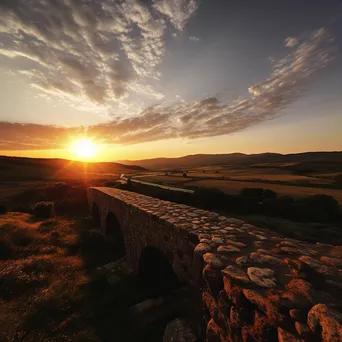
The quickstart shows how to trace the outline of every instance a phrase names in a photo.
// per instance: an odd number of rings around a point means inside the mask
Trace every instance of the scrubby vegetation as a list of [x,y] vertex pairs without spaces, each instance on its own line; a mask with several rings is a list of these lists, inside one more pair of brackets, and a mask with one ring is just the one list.
[[[96,185],[102,185],[104,181],[98,180],[93,183],[87,183],[79,181],[49,182],[42,182],[30,183],[25,186],[26,181],[18,184],[23,185],[21,192],[18,188],[17,184],[9,183],[5,186],[3,192],[4,198],[1,200],[5,203],[3,205],[10,211],[16,211],[37,214],[39,218],[47,218],[55,212],[58,215],[63,215],[76,216],[88,213],[88,205],[86,195],[86,189],[93,184]],[[12,196],[11,193],[14,188],[15,192]],[[5,196],[7,192],[9,196]]]
[[94,225],[92,220],[87,218],[80,219],[54,218],[38,221],[32,215],[24,213],[9,213],[0,216],[0,328],[0,341],[138,341],[145,340],[152,341],[161,340],[155,337],[155,329],[149,336],[141,335],[138,321],[135,330],[130,329],[133,319],[127,315],[127,309],[141,294],[135,284],[126,280],[113,284],[103,271],[108,263],[117,259],[116,252],[111,243]]
[[47,219],[55,216],[54,209],[54,204],[53,202],[39,201],[41,202],[37,202],[32,208],[32,212],[35,217],[39,219]]

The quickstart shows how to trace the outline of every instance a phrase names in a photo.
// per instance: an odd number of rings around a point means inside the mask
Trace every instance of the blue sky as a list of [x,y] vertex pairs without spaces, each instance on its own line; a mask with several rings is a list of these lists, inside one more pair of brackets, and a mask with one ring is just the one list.
[[342,32],[341,1],[285,1],[155,0],[151,1],[73,0],[1,0],[0,5],[0,151],[5,154],[52,156],[64,156],[70,141],[86,134],[104,147],[100,159],[142,158],[158,156],[173,156],[191,153],[226,153],[238,151],[252,153],[269,151],[286,153],[310,150],[341,150],[342,116],[342,59],[341,54]]

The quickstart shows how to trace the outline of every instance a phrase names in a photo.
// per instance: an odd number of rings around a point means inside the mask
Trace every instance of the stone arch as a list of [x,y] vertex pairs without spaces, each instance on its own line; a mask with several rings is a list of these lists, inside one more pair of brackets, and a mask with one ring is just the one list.
[[163,291],[164,290],[170,290],[179,287],[180,283],[179,279],[174,271],[170,262],[166,255],[162,251],[155,247],[147,246],[142,251],[140,255],[138,267],[138,271],[139,277],[145,286],[153,287]]
[[98,207],[96,203],[93,203],[91,210],[91,214],[94,221],[97,227],[100,227],[101,225],[101,218],[100,213]]
[[106,219],[105,229],[105,233],[113,244],[114,244],[113,248],[115,248],[118,257],[120,258],[124,256],[125,256],[125,246],[124,237],[122,232],[121,227],[117,218],[112,212],[109,212]]

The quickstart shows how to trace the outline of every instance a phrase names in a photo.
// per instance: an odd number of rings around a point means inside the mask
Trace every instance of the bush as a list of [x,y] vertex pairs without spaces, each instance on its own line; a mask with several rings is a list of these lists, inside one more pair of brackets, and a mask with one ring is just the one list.
[[342,174],[338,174],[340,175],[335,176],[334,181],[335,179],[335,184],[340,188],[342,188]]
[[263,202],[270,199],[275,199],[277,196],[276,192],[273,191],[269,189],[257,188],[242,188],[240,192],[240,196],[246,198],[253,199],[259,202]]
[[270,216],[280,216],[290,218],[293,212],[293,206],[295,201],[293,197],[287,196],[282,196],[275,198],[271,198],[264,201],[263,206],[263,213]]
[[339,212],[339,206],[337,201],[331,196],[320,194],[322,195],[315,195],[300,199],[296,201],[294,206],[296,218],[300,220],[307,219],[311,221],[316,221],[321,222],[332,221],[338,216]]
[[0,214],[6,214],[7,213],[7,209],[6,205],[2,204],[0,204]]
[[211,210],[212,209],[224,209],[227,195],[223,192],[217,189],[211,188],[212,189],[200,188],[196,190],[195,191],[193,195],[195,204],[196,205],[202,208]]
[[4,239],[0,238],[0,260],[5,260],[10,259],[13,253],[13,250],[9,243]]
[[53,202],[49,202],[41,201],[42,202],[38,202],[33,206],[32,211],[33,214],[36,218],[41,219],[47,219],[55,216],[54,209],[54,204]]

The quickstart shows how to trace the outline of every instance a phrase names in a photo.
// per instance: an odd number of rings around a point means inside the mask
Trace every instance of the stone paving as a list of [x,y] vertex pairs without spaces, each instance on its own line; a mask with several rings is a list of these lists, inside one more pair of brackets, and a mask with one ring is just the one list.
[[193,262],[203,262],[203,268],[201,288],[203,295],[204,312],[207,323],[206,334],[207,341],[301,341],[305,340],[342,341],[342,247],[323,244],[311,244],[283,237],[269,230],[260,228],[237,219],[227,217],[216,213],[112,188],[96,188],[96,190],[113,197],[151,216],[152,219],[174,229],[184,231],[198,240],[194,249]]

